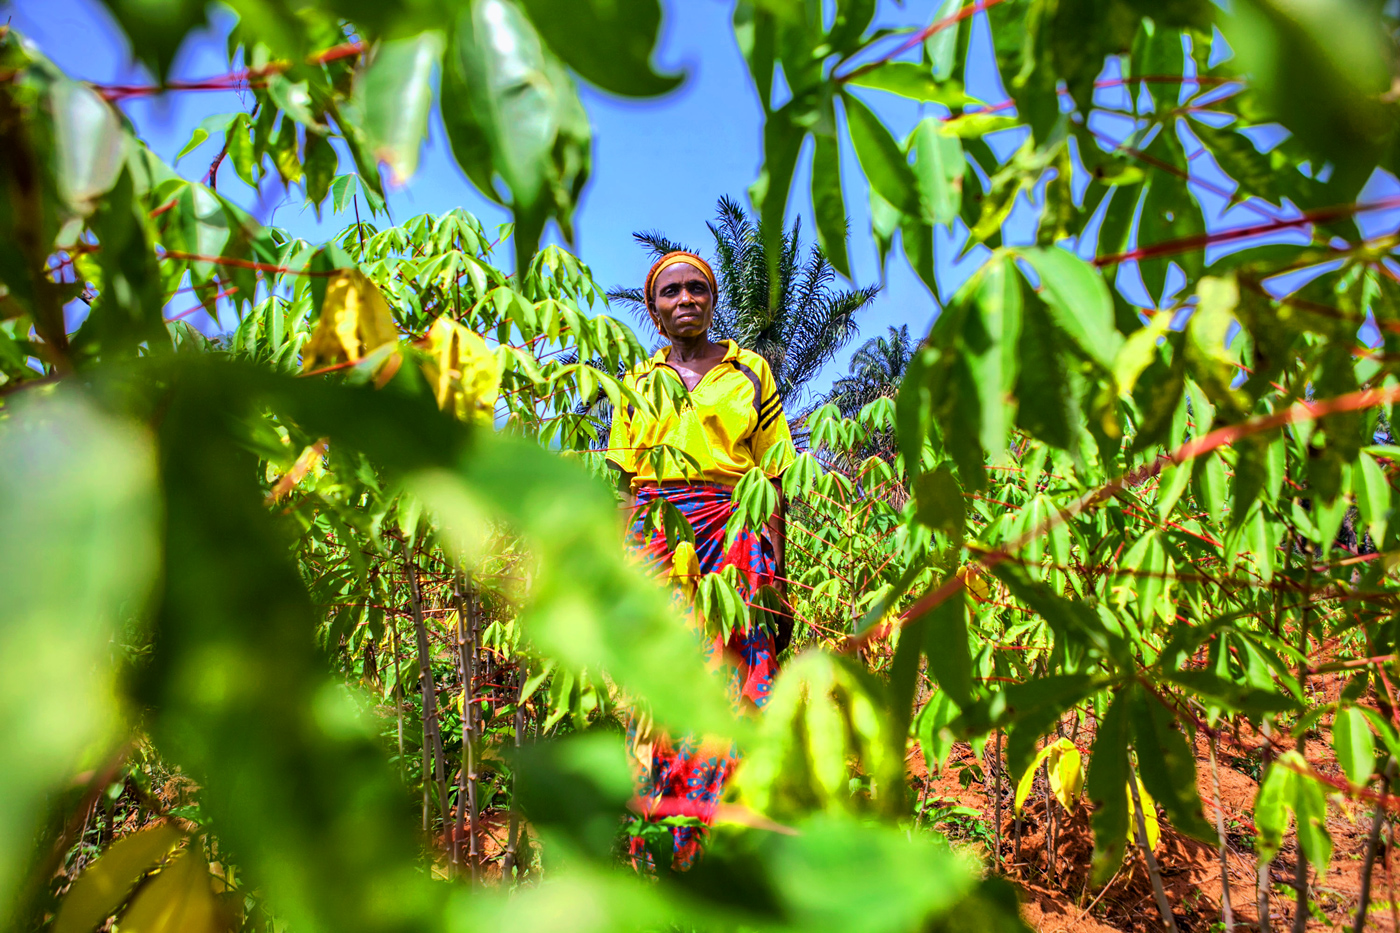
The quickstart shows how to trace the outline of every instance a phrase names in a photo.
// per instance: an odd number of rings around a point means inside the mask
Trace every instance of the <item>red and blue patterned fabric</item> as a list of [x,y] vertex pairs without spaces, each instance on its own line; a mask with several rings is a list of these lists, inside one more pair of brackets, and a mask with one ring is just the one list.
[[[690,523],[695,533],[695,548],[701,573],[716,572],[729,565],[739,569],[741,595],[750,603],[761,586],[775,583],[775,561],[771,541],[745,530],[728,549],[724,549],[725,527],[733,511],[731,486],[708,483],[641,487],[637,493],[637,504],[627,542],[660,577],[670,572],[672,554],[662,531],[648,528],[645,516],[651,504],[660,496],[668,500]],[[628,727],[632,746],[646,753],[638,777],[637,799],[647,819],[661,819],[672,816],[696,817],[703,825],[711,822],[727,781],[738,762],[732,744],[693,736],[672,737],[662,734],[640,737],[636,721]],[[726,643],[718,634],[702,644],[708,663],[725,677],[735,708],[751,711],[765,706],[778,667],[773,631],[766,625],[750,625],[746,630],[735,630]],[[704,825],[674,826],[674,868],[681,871],[691,866],[700,853],[704,835]],[[652,867],[641,838],[633,837],[630,850],[635,864]]]

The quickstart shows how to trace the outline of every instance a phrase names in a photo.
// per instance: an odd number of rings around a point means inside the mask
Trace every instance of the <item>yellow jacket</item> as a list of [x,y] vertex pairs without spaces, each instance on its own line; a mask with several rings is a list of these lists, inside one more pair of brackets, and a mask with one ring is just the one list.
[[[791,435],[770,367],[762,357],[727,340],[728,349],[722,361],[709,371],[690,393],[693,404],[680,410],[665,403],[654,415],[629,407],[614,413],[607,455],[608,461],[624,472],[634,474],[633,488],[649,483],[681,480],[735,485],[754,466],[764,466],[769,475],[777,478],[795,459]],[[680,381],[680,375],[665,362],[670,348],[666,346],[625,378],[645,397],[653,397],[645,388],[646,381],[659,378]],[[781,448],[765,461],[766,455],[781,444]]]

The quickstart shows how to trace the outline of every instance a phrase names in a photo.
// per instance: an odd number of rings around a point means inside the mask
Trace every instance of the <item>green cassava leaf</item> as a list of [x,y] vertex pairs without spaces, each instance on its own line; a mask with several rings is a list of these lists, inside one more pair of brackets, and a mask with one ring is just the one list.
[[1394,108],[1383,105],[1378,96],[1390,86],[1392,49],[1384,41],[1379,6],[1347,0],[1327,0],[1300,6],[1271,0],[1244,0],[1222,19],[1221,27],[1237,57],[1232,65],[1259,87],[1263,105],[1308,148],[1336,164],[1337,174],[1353,194],[1373,168],[1380,141],[1395,123]]
[[960,589],[929,612],[925,639],[930,671],[935,681],[964,709],[972,702],[972,664],[968,643],[966,590]]
[[[526,268],[547,220],[553,216],[570,237],[572,211],[590,169],[589,126],[573,81],[556,57],[543,45],[532,23],[512,0],[478,0],[458,13],[443,61],[442,113],[454,155],[472,183],[489,199],[510,202],[516,217],[515,242],[518,268]],[[504,182],[509,195],[495,187],[497,176]]]
[[959,216],[963,176],[966,165],[958,138],[941,132],[940,122],[935,118],[925,118],[916,127],[913,139],[915,158],[914,168],[919,199],[923,218],[927,223],[949,225]]
[[845,277],[850,278],[850,265],[847,253],[848,221],[841,184],[839,141],[835,134],[814,134],[815,146],[812,171],[812,199],[819,244],[834,268]]
[[1358,458],[1357,465],[1352,474],[1353,487],[1358,509],[1375,546],[1383,546],[1391,508],[1392,494],[1390,483],[1385,471],[1372,454],[1362,452]]
[[931,528],[959,538],[962,533],[966,510],[962,489],[949,463],[945,462],[933,471],[923,473],[915,484],[916,516],[919,521]]
[[1014,254],[1029,264],[1039,279],[1037,291],[1050,310],[1058,327],[1073,340],[1078,350],[1108,370],[1112,370],[1114,357],[1123,341],[1115,326],[1112,297],[1100,273],[1090,265],[1065,249],[1055,248],[1019,248]]
[[411,38],[394,40],[384,43],[376,49],[370,66],[360,75],[355,88],[355,98],[363,117],[363,127],[370,150],[377,161],[387,164],[395,183],[404,184],[416,173],[421,145],[426,135],[433,94],[432,78],[442,59],[445,41],[441,32],[428,31]]
[[847,123],[859,162],[873,190],[889,203],[907,215],[918,214],[918,186],[912,169],[898,143],[878,117],[863,103],[852,95],[846,94],[842,96],[847,118]]
[[1182,832],[1203,840],[1214,839],[1214,829],[1206,819],[1197,791],[1195,763],[1194,756],[1185,736],[1176,728],[1174,717],[1154,698],[1142,690],[1135,692],[1131,716],[1133,721],[1134,745],[1139,764],[1138,773],[1143,785],[1166,810],[1171,824]]
[[658,41],[662,14],[660,0],[521,0],[522,5],[542,37],[562,60],[587,81],[607,91],[629,97],[648,97],[667,93],[680,85],[685,76],[658,74],[650,63],[653,50]]
[[114,0],[103,0],[104,4],[125,32],[132,46],[132,51],[136,58],[146,64],[159,81],[165,78],[186,35],[194,29],[204,26],[206,21],[206,4],[197,0]]
[[1131,775],[1129,752],[1131,729],[1128,707],[1133,703],[1137,687],[1124,687],[1114,695],[1102,719],[1091,751],[1085,793],[1094,806],[1092,821],[1094,833],[1093,873],[1095,877],[1107,879],[1122,863],[1125,841],[1129,832],[1129,816],[1126,789]]
[[952,108],[978,103],[976,99],[968,96],[957,82],[938,79],[927,65],[892,60],[884,62],[871,70],[859,72],[846,83],[856,86],[885,91],[918,101],[936,103]]
[[1338,711],[1334,719],[1332,730],[1333,747],[1338,761],[1351,784],[1355,786],[1366,786],[1375,770],[1375,746],[1374,737],[1364,715],[1357,709],[1349,707]]

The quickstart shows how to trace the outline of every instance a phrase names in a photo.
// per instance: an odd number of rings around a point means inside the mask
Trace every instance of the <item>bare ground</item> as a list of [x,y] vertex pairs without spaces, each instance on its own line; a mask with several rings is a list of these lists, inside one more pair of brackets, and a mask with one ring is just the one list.
[[[1049,854],[1045,798],[1038,787],[1026,803],[1017,847],[1009,781],[1002,781],[1003,803],[1000,836],[1004,873],[1022,889],[1024,919],[1041,933],[1102,933],[1106,931],[1155,931],[1164,929],[1141,854],[1131,850],[1119,871],[1104,886],[1093,886],[1089,875],[1093,843],[1087,801],[1068,814],[1051,798],[1056,823],[1053,864]],[[1310,872],[1312,914],[1305,927],[1310,931],[1351,929],[1359,899],[1364,856],[1373,810],[1334,794],[1329,800],[1328,826],[1335,850],[1325,878]],[[1177,926],[1184,933],[1223,929],[1220,850],[1180,834],[1163,820],[1156,855]],[[1257,758],[1231,753],[1222,745],[1219,765],[1220,797],[1226,825],[1230,892],[1237,929],[1259,929],[1252,815],[1257,782],[1245,772]],[[944,824],[941,829],[990,855],[989,839],[996,832],[992,779],[962,784],[960,772],[977,761],[970,747],[956,746],[948,765],[931,779],[917,750],[908,761],[914,788],[929,800],[970,807],[980,812],[983,826],[974,828],[966,821]],[[1372,899],[1366,930],[1396,930],[1397,878],[1400,873],[1400,852],[1390,857],[1384,832],[1372,879]],[[1296,842],[1291,831],[1270,870],[1269,914],[1272,930],[1291,930],[1295,906]],[[1198,784],[1208,820],[1214,823],[1216,812],[1205,739],[1197,743]],[[1325,775],[1338,773],[1330,748],[1314,739],[1306,747],[1308,761]]]

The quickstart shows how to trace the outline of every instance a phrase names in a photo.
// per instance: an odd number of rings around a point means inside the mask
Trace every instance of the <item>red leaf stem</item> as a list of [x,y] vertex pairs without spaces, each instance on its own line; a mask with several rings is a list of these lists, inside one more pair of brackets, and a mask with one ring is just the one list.
[[196,254],[173,250],[165,250],[160,258],[179,261],[202,262],[239,268],[260,272],[275,274],[302,275],[313,277],[332,277],[345,270],[337,269],[315,271],[252,261],[233,257]]
[[845,83],[862,74],[867,73],[892,60],[907,51],[918,46],[933,35],[976,14],[999,4],[1005,0],[975,0],[977,1],[940,20],[936,21],[916,34],[891,52],[874,61],[861,66],[842,76],[835,76],[837,83]]
[[[246,69],[197,80],[171,80],[159,85],[109,84],[89,83],[91,87],[107,100],[112,102],[134,97],[151,96],[171,91],[216,91],[235,90],[241,87],[264,87],[266,83],[259,79],[286,71],[290,65],[285,62],[274,62],[257,69]],[[332,47],[307,59],[308,64],[323,64],[360,54],[365,48],[364,43],[356,41]]]
[[1295,218],[1280,218],[1266,223],[1194,235],[1134,249],[1121,253],[1095,258],[1092,264],[1101,268],[1135,260],[1156,258],[1201,250],[1207,247],[1320,223],[1328,223],[1368,211],[1400,208],[1400,196],[1391,196],[1374,202],[1348,204],[1310,210]]
[[[207,310],[204,304],[200,304],[186,311],[172,317],[165,319],[166,323],[171,323],[182,320],[202,310]],[[232,286],[217,293],[211,300],[216,302],[235,293],[239,290],[237,286]]]
[[[1173,175],[1226,199],[1233,200],[1235,192],[1229,191],[1205,179],[1191,175],[1189,171],[1134,147],[1121,144],[1102,132],[1086,125],[1086,129],[1097,138],[1114,146],[1116,151],[1121,151],[1132,158],[1149,166]],[[1241,203],[1248,210],[1271,221],[1278,219],[1278,215],[1265,210],[1252,200],[1247,200]]]
[[1110,88],[1138,82],[1146,83],[1177,84],[1193,83],[1205,86],[1216,86],[1239,81],[1239,78],[1214,76],[1192,76],[1160,74],[1156,75],[1131,76],[1114,79],[1107,79],[1094,82],[1094,88]]

